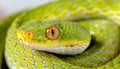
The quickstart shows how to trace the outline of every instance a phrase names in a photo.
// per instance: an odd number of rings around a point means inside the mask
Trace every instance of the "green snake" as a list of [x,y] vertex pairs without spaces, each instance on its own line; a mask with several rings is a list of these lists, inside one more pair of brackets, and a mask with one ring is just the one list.
[[2,20],[0,20],[0,64],[2,64],[3,51],[4,51],[6,63],[10,69],[119,69],[120,67],[120,14],[120,0],[58,0],[46,4],[32,10],[28,10],[17,14],[12,15]]

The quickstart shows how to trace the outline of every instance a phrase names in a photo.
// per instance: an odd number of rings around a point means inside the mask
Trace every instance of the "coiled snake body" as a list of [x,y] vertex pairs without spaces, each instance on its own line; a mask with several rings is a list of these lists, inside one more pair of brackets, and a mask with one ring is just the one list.
[[[120,0],[63,0],[61,1],[57,1],[46,4],[32,10],[24,12],[20,15],[18,14],[7,18],[3,20],[1,20],[0,29],[0,40],[1,44],[0,45],[2,49],[3,47],[5,42],[5,56],[8,67],[12,69],[87,69],[91,68],[96,69],[119,69],[120,67],[120,32],[119,28],[120,24]],[[80,54],[75,55],[71,56],[59,55],[53,54],[48,52],[40,51],[35,50],[21,43],[19,39],[18,40],[19,34],[17,37],[17,29],[23,25],[27,25],[25,27],[29,29],[33,29],[34,26],[39,27],[36,25],[40,22],[43,22],[41,28],[38,29],[44,30],[45,29],[44,25],[46,24],[55,25],[50,22],[45,20],[47,20],[57,20],[56,23],[59,23],[59,19],[62,22],[61,20],[63,20],[63,26],[61,24],[57,24],[64,29],[63,30],[67,28],[65,23],[64,22],[77,22],[78,26],[80,25],[82,26],[90,32],[91,36],[91,41],[89,46],[85,51]],[[69,34],[63,34],[67,41],[71,40],[71,38],[77,36],[76,38],[79,38],[80,36],[84,37],[86,39],[87,35],[80,35],[83,33],[82,32],[78,34],[77,31],[71,31],[76,29],[77,28],[73,29],[74,25],[70,25],[69,27],[70,28],[65,31]],[[35,37],[36,39],[39,38],[44,39],[46,38],[42,38],[42,34],[41,37]],[[39,32],[45,34],[45,32],[41,32],[37,30],[34,32]],[[61,40],[63,39],[57,38],[55,40]],[[30,32],[29,31],[29,36],[31,36],[32,37]],[[61,34],[64,31],[60,31]],[[15,16],[19,15],[17,18]],[[7,35],[6,37],[6,33],[7,31]],[[51,39],[51,35],[47,35],[50,36]],[[25,38],[28,39],[29,42],[29,38]],[[41,42],[44,44],[45,40],[44,42]],[[67,45],[69,45],[69,41]],[[41,40],[36,40],[39,41]]]

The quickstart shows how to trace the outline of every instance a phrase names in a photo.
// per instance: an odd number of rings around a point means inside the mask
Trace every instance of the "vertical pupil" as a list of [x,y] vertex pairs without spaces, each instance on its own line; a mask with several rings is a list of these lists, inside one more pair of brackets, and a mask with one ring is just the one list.
[[52,37],[54,37],[54,30],[52,28],[52,32],[50,33],[52,33]]

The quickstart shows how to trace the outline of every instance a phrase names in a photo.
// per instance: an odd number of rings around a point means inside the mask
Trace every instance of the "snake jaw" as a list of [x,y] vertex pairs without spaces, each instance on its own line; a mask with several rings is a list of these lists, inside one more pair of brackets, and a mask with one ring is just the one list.
[[61,45],[59,46],[52,46],[54,45],[48,46],[42,45],[29,43],[24,41],[24,40],[21,39],[20,41],[22,44],[32,48],[33,49],[43,51],[54,53],[58,54],[67,55],[73,55],[80,54],[85,50],[86,50],[88,46],[88,42],[90,41],[86,41],[85,43],[85,41],[82,43],[73,44],[68,46]]
[[26,42],[25,42],[22,40],[19,41],[24,45],[31,47],[33,49],[43,51],[54,53],[58,54],[67,55],[72,55],[81,54],[86,48],[87,50],[88,42],[86,43],[81,44],[83,45],[80,44],[79,46],[79,44],[71,46],[56,46],[58,47],[51,46],[47,47],[49,46],[41,45],[42,46],[35,44],[30,44]]

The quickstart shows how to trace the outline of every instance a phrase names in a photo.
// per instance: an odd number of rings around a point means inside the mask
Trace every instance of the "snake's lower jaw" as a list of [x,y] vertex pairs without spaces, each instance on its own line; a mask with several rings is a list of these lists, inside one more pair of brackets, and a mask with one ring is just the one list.
[[67,46],[56,46],[58,47],[52,46],[41,46],[33,44],[30,44],[21,40],[20,40],[22,44],[27,46],[31,48],[36,50],[49,52],[58,54],[67,55],[73,55],[80,54],[86,50],[88,46],[88,45],[89,44],[85,43],[81,45]]

